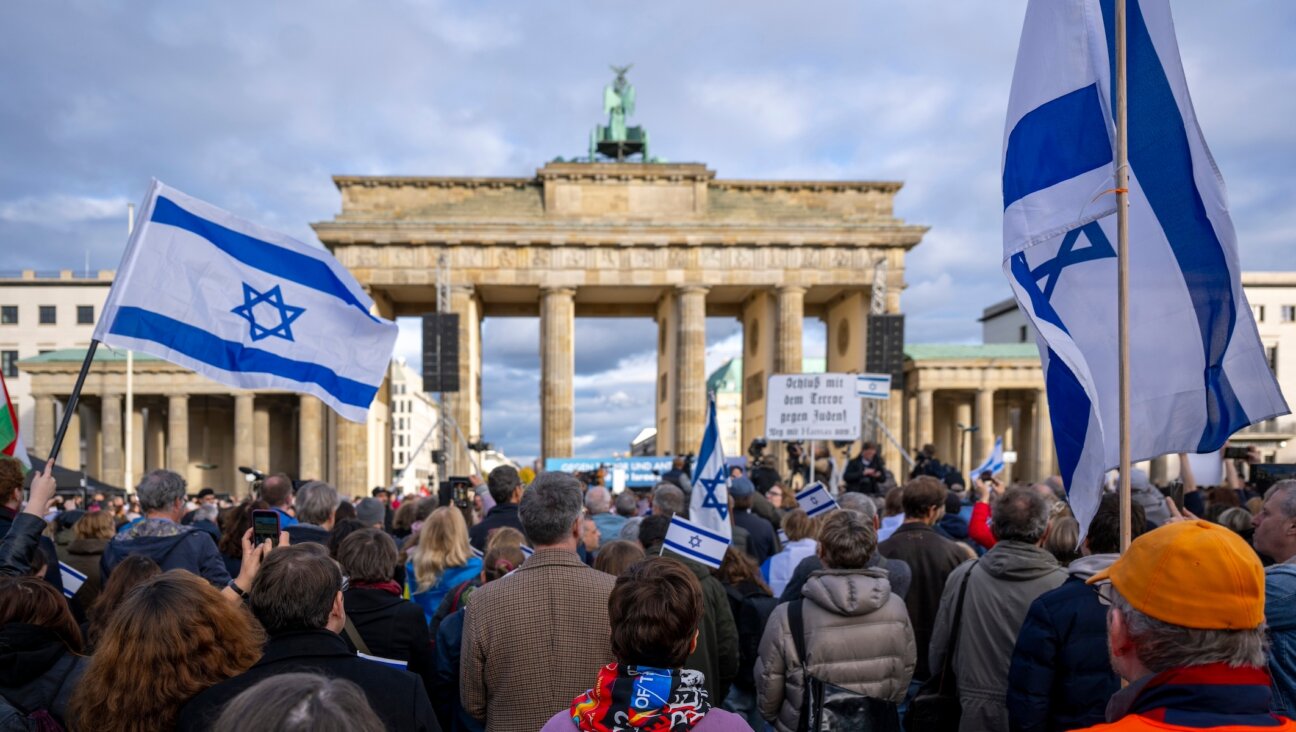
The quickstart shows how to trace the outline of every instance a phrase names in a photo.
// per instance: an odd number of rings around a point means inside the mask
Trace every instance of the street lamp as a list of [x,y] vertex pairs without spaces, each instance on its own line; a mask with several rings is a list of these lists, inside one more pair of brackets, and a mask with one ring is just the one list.
[[[964,464],[966,440],[969,433],[973,433],[979,431],[979,425],[966,426],[961,423],[957,423],[957,427],[960,431],[959,457],[958,472],[962,475],[964,468]],[[970,489],[971,481],[971,476],[963,476],[968,483],[964,486]]]

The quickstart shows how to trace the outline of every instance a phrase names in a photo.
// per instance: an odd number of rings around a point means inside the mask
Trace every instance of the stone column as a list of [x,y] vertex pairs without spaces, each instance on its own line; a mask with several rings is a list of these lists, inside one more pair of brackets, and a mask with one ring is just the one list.
[[1154,484],[1161,485],[1167,483],[1169,479],[1169,462],[1168,455],[1162,455],[1151,459],[1149,469],[1149,478]]
[[254,402],[253,417],[253,458],[258,469],[269,473],[275,467],[271,465],[270,450],[271,439],[269,406],[263,397]]
[[687,285],[678,289],[677,296],[679,307],[679,331],[678,356],[676,372],[678,385],[675,426],[675,454],[681,455],[697,451],[700,446],[706,418],[705,321],[706,317],[706,296],[709,288],[695,285]]
[[[82,469],[80,410],[74,410],[70,418],[58,461],[61,466],[69,470],[78,471]],[[66,400],[62,408],[66,411]]]
[[775,346],[777,321],[775,299],[772,292],[762,290],[751,295],[744,303],[742,309],[743,344],[742,444],[725,448],[736,453],[741,449],[744,453],[753,440],[765,436],[766,392],[768,379],[775,371]]
[[255,447],[256,437],[254,426],[254,412],[255,398],[253,394],[246,392],[239,392],[234,395],[234,463],[229,472],[232,477],[233,485],[239,486],[240,492],[247,490],[247,482],[242,473],[238,470],[239,466],[253,467],[265,471],[266,466],[256,461]]
[[1040,481],[1054,474],[1055,450],[1050,414],[1046,391],[1041,389],[1036,391],[1035,428],[1034,433],[1036,444],[1036,456],[1035,475],[1022,477],[1036,481]]
[[541,458],[570,457],[572,452],[574,401],[573,383],[574,375],[574,288],[542,288],[540,308],[541,400]]
[[[446,414],[457,423],[466,440],[472,441],[481,438],[481,411],[480,388],[481,362],[481,308],[476,294],[471,286],[452,286],[450,302],[451,311],[459,314],[459,392],[446,394]],[[464,447],[450,428],[447,469],[449,475],[468,475],[473,468]]]
[[35,397],[34,432],[31,449],[37,456],[47,458],[52,448],[57,428],[55,422],[55,402],[52,396],[42,395]]
[[166,424],[163,416],[160,402],[151,399],[148,409],[148,416],[146,430],[146,438],[147,448],[146,453],[145,472],[165,467],[166,456]]
[[[911,447],[916,451],[920,449],[925,445],[934,443],[933,427],[934,423],[934,389],[920,389],[917,393],[916,435],[915,444]],[[956,459],[956,456],[945,456],[945,460]]]
[[324,479],[324,470],[322,449],[324,428],[324,405],[318,398],[310,395],[301,395],[300,400],[299,429],[299,462],[298,479]]
[[796,286],[782,286],[777,289],[778,328],[776,334],[776,359],[775,368],[778,373],[801,373],[803,365],[802,341],[804,312],[804,296],[807,288]]
[[658,327],[657,362],[657,376],[655,384],[655,401],[656,455],[668,455],[674,453],[675,439],[675,413],[677,400],[676,371],[679,338],[678,303],[674,289],[665,289],[656,305],[656,323]]
[[336,420],[337,467],[336,486],[341,495],[366,494],[372,486],[368,486],[368,422],[357,423],[337,415]]
[[101,473],[98,478],[112,485],[118,484],[122,481],[124,467],[121,396],[115,394],[104,394],[101,398],[101,424],[103,435],[103,440]]
[[168,397],[167,457],[166,468],[181,475],[187,479],[189,464],[189,421],[188,396],[184,394],[173,394]]
[[976,392],[976,422],[980,429],[975,433],[977,437],[974,441],[973,455],[970,456],[970,465],[974,466],[979,464],[988,457],[993,448],[995,437],[995,425],[993,409],[995,390],[984,386]]
[[968,481],[967,475],[970,468],[972,459],[970,454],[975,448],[971,436],[959,429],[958,423],[969,427],[972,423],[972,405],[966,401],[960,401],[956,407],[956,424],[953,430],[955,440],[953,453],[949,457],[958,461],[959,471]]
[[99,418],[96,408],[83,400],[78,403],[78,415],[80,419],[82,435],[86,445],[85,456],[82,467],[83,471],[90,475],[100,476],[101,455],[100,450],[102,439],[99,427]]

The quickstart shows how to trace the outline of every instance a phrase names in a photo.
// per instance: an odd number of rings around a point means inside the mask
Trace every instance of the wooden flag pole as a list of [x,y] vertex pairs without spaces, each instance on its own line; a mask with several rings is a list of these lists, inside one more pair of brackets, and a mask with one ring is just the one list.
[[84,382],[95,355],[99,342],[92,339],[87,350],[73,389],[67,401],[61,421],[47,460],[54,461],[57,465],[57,458],[72,416],[75,411]]
[[1130,393],[1128,273],[1129,258],[1128,243],[1128,209],[1129,203],[1128,180],[1127,81],[1127,19],[1126,0],[1115,0],[1115,121],[1116,131],[1115,180],[1117,203],[1118,315],[1119,409],[1119,464],[1120,544],[1122,553],[1128,548],[1131,541],[1131,504]]

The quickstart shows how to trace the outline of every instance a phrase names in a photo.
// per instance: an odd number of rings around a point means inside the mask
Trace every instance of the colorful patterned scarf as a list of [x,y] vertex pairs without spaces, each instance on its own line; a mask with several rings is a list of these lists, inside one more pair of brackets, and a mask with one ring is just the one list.
[[666,669],[637,666],[624,666],[612,663],[600,669],[595,687],[573,700],[571,709],[573,721],[583,732],[686,732],[703,719],[710,707],[702,673],[694,670]]

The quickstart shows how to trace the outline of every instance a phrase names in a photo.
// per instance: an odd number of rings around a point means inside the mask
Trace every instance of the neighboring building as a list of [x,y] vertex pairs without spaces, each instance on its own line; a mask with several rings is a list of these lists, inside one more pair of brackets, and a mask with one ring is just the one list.
[[631,441],[629,454],[633,457],[651,456],[656,454],[657,429],[654,427],[645,427]]
[[[0,276],[0,366],[19,417],[20,430],[30,448],[35,424],[30,375],[18,368],[19,361],[60,349],[87,347],[97,318],[106,299],[113,277],[113,271],[100,271],[92,276],[77,276],[70,269],[48,274],[25,269],[17,276]],[[109,483],[120,484],[120,478]]]
[[416,492],[422,485],[434,491],[439,480],[433,455],[436,445],[435,441],[431,441],[415,454],[420,444],[429,434],[437,423],[438,407],[434,400],[423,391],[423,379],[401,358],[393,361],[390,371],[391,419],[392,425],[391,456],[393,471],[405,469],[397,483],[401,491],[408,494]]
[[[742,387],[743,371],[743,358],[731,358],[710,374],[707,380],[707,391],[715,393],[718,428],[726,457],[739,457],[747,454],[748,445],[743,443],[742,438],[743,391]],[[826,369],[826,358],[803,358],[802,365],[802,373],[823,373]]]

